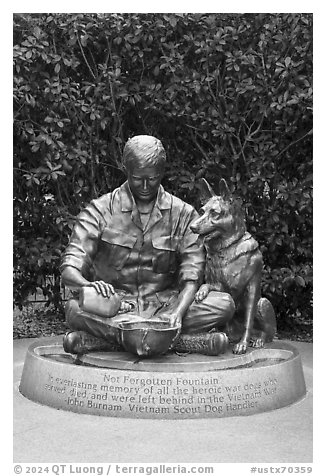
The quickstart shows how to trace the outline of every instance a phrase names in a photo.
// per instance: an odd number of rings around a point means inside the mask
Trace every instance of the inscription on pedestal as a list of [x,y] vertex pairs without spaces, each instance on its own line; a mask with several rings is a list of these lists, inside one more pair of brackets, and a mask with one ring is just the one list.
[[[305,395],[305,386],[300,357],[297,353],[288,351],[289,359],[277,364],[251,368],[225,369],[202,372],[195,371],[179,372],[161,372],[100,368],[69,364],[45,358],[40,358],[41,352],[46,353],[46,347],[30,348],[25,363],[20,389],[21,393],[34,401],[60,409],[82,413],[107,416],[137,418],[161,418],[165,419],[223,417],[254,414],[289,405]],[[280,356],[280,350],[275,348],[275,357]],[[53,350],[48,346],[48,354],[54,354]],[[274,349],[269,349],[269,355],[273,354]]]
[[240,384],[227,383],[222,377],[199,377],[173,376],[169,378],[154,377],[135,377],[127,373],[117,376],[107,371],[99,382],[70,379],[59,377],[54,374],[48,373],[47,380],[44,386],[44,391],[60,395],[67,406],[76,407],[104,412],[128,412],[135,414],[189,415],[203,415],[209,413],[231,413],[258,408],[260,400],[277,395],[278,385],[277,378],[266,376],[263,380],[247,381]]

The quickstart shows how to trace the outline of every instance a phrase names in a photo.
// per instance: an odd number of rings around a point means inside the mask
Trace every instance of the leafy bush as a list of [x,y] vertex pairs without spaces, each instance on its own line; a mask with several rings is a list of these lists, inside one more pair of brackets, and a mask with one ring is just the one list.
[[[295,318],[311,318],[312,268],[312,14],[253,14],[14,14],[14,128],[15,304],[22,305],[31,291],[41,285],[50,302],[60,305],[59,259],[73,226],[74,217],[87,202],[119,185],[123,179],[120,164],[123,145],[129,137],[138,134],[151,134],[161,139],[168,153],[168,164],[164,186],[171,192],[198,207],[197,180],[204,175],[214,188],[223,176],[243,201],[246,208],[248,228],[261,244],[266,266],[262,291],[273,301],[281,326]],[[44,285],[44,277],[50,274],[55,276],[53,287]]]

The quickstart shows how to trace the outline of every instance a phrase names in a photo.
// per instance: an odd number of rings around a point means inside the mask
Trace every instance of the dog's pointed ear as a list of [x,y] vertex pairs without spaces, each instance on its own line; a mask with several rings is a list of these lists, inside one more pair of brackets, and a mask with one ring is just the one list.
[[220,179],[219,186],[219,192],[221,197],[226,200],[229,200],[231,196],[231,193],[226,181],[224,180],[226,179]]
[[207,202],[211,197],[216,196],[216,195],[209,183],[203,178],[201,178],[198,182],[199,189],[200,193],[200,201],[203,203]]

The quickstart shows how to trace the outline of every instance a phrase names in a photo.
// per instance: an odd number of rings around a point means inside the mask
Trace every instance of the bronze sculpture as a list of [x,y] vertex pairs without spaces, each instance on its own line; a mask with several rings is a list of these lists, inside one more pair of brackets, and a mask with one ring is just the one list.
[[241,202],[232,195],[224,179],[220,180],[219,195],[216,195],[206,180],[201,179],[203,197],[206,203],[200,211],[201,216],[191,224],[191,228],[194,232],[199,234],[206,250],[205,282],[196,294],[195,300],[199,302],[204,299],[213,291],[220,291],[230,293],[236,305],[236,311],[233,319],[227,323],[226,332],[231,341],[236,341],[233,352],[237,354],[245,353],[249,345],[256,347],[263,347],[265,342],[272,341],[276,331],[276,321],[273,307],[268,299],[261,297],[261,275],[263,264],[262,256],[258,248],[258,244],[247,231]]
[[197,243],[198,235],[192,231],[190,225],[198,216],[193,207],[165,191],[161,185],[166,157],[165,151],[160,141],[152,136],[135,136],[125,144],[122,162],[127,181],[114,191],[94,200],[79,214],[69,243],[63,256],[61,268],[63,283],[80,294],[83,287],[94,289],[99,299],[105,299],[110,311],[105,318],[96,311],[97,303],[90,313],[81,308],[77,296],[68,302],[66,308],[66,319],[72,331],[64,337],[64,347],[67,352],[80,353],[96,349],[104,349],[113,341],[120,341],[119,326],[129,322],[132,315],[132,322],[153,319],[169,322],[171,326],[182,329],[177,348],[217,354],[225,349],[226,337],[223,332],[208,332],[214,330],[221,330],[233,317],[235,305],[229,293],[214,290],[203,300],[195,302],[194,298],[203,277],[205,256],[203,246]]

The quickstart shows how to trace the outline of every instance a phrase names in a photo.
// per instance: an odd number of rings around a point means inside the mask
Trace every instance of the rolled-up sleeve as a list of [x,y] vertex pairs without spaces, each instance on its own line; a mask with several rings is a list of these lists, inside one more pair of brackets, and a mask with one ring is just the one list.
[[186,281],[195,281],[201,284],[203,280],[205,260],[205,253],[202,245],[198,245],[198,235],[193,233],[190,227],[191,222],[198,217],[197,212],[193,209],[192,213],[189,215],[185,229],[180,241],[179,253],[181,261],[179,272],[179,285]]
[[65,267],[70,266],[79,270],[84,277],[88,276],[90,272],[94,258],[97,252],[99,236],[100,236],[103,219],[103,217],[94,200],[77,216],[75,225],[68,245],[62,256],[60,271],[62,272]]

